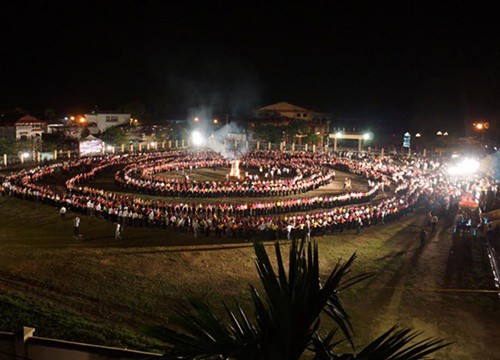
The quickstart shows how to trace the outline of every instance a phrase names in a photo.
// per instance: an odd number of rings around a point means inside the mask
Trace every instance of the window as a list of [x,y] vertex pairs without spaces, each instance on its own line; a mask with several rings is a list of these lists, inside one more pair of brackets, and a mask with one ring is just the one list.
[[300,118],[301,116],[300,112],[299,114],[298,112],[296,115],[297,118]]

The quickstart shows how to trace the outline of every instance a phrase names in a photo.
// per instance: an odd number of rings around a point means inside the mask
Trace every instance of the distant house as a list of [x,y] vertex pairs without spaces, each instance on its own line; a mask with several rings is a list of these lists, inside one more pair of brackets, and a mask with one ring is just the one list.
[[46,123],[40,120],[33,116],[29,115],[25,115],[16,121],[15,125],[16,129],[16,139],[24,139],[26,140],[37,137],[41,137],[45,130]]
[[313,118],[314,111],[285,102],[278,102],[278,103],[262,107],[255,111],[258,118],[263,119],[275,120],[279,118],[290,120],[312,120]]
[[91,114],[85,114],[87,126],[91,134],[97,134],[101,133],[114,126],[129,124],[130,122],[131,114],[127,113],[107,112],[100,112],[94,112]]

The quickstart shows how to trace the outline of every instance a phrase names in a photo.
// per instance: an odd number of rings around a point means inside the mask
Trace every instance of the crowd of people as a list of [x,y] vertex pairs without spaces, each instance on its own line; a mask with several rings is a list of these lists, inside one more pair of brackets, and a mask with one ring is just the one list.
[[[310,191],[333,181],[335,177],[335,171],[315,162],[315,157],[309,153],[299,153],[292,155],[288,153],[273,153],[262,151],[249,152],[239,159],[240,168],[244,169],[244,175],[232,181],[228,178],[224,181],[197,181],[189,178],[193,169],[204,168],[226,168],[231,165],[231,161],[216,153],[205,151],[186,154],[171,162],[159,161],[144,162],[130,164],[122,171],[117,172],[115,178],[116,183],[127,189],[144,192],[148,194],[175,197],[236,197],[249,196],[253,197],[286,196],[296,195]],[[174,171],[183,173],[181,179],[164,175]]]
[[[361,157],[345,155],[341,157],[329,154],[298,155],[289,153],[265,152],[249,153],[241,163],[249,167],[254,166],[266,172],[289,169],[293,176],[303,175],[302,179],[314,178],[313,172],[318,172],[326,176],[336,169],[360,175],[368,180],[369,185],[366,191],[351,191],[339,195],[298,198],[278,198],[274,201],[245,201],[237,203],[219,203],[209,204],[188,200],[183,202],[152,200],[91,187],[88,182],[101,172],[121,166],[157,174],[174,165],[176,169],[189,169],[202,166],[227,165],[226,161],[206,152],[176,152],[130,155],[114,155],[68,161],[15,172],[5,178],[0,187],[2,193],[63,208],[82,213],[103,218],[118,224],[120,234],[128,226],[161,228],[191,233],[196,237],[202,236],[229,237],[237,239],[276,239],[299,235],[307,237],[350,229],[360,230],[365,227],[394,220],[412,211],[419,199],[426,199],[429,203],[455,202],[464,185],[460,182],[446,178],[438,163],[422,159],[404,162],[392,162],[389,158]],[[66,173],[70,177],[66,182],[66,192],[59,192],[44,184],[44,180],[58,173]],[[216,193],[222,184],[216,182],[209,185]],[[377,200],[376,195],[383,191],[387,192],[383,198]],[[477,188],[475,184],[467,184],[468,188]],[[285,187],[294,185],[288,182]],[[122,175],[124,170],[117,170]]]

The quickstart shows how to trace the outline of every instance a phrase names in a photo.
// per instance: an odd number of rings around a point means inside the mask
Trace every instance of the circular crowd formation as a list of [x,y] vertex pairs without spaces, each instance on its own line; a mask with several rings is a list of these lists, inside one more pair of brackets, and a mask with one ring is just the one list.
[[[423,158],[409,160],[347,153],[335,154],[300,152],[252,151],[238,159],[241,177],[223,180],[195,181],[191,175],[199,169],[227,169],[234,161],[212,151],[189,150],[91,157],[65,161],[11,173],[2,180],[0,191],[9,195],[99,217],[125,226],[151,227],[169,229],[190,233],[194,236],[228,236],[238,239],[276,239],[298,235],[307,237],[351,229],[358,229],[395,220],[411,212],[418,202],[445,205],[456,204],[463,191],[481,195],[485,179],[461,179],[447,176],[442,163]],[[352,191],[347,181],[341,194],[306,196],[311,192],[334,181],[337,171],[352,173],[365,179],[368,185],[364,191]],[[106,172],[114,172],[115,184],[123,191],[108,191],[91,185],[92,180]],[[66,178],[64,191],[48,184],[51,177]]]

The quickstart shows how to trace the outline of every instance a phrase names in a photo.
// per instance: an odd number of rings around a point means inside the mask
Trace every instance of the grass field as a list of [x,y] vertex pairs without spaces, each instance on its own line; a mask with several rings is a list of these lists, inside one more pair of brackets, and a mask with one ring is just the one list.
[[[55,208],[11,198],[0,198],[0,331],[14,330],[23,325],[36,327],[39,335],[79,341],[158,351],[160,344],[141,334],[140,327],[148,323],[171,324],[175,307],[185,305],[188,297],[205,297],[222,312],[221,299],[231,304],[237,301],[245,306],[249,304],[248,283],[258,284],[251,244],[201,238],[195,242],[190,235],[140,228],[126,228],[123,241],[115,241],[113,224],[103,220],[82,216],[82,241],[72,238],[72,212],[64,222]],[[351,233],[318,238],[323,277],[340,258],[346,258],[356,251],[358,258],[354,266],[354,272],[374,272],[373,278],[341,295],[352,315],[357,344],[363,345],[396,323],[424,330],[426,335],[441,337],[456,343],[439,354],[439,359],[494,359],[500,348],[497,339],[500,329],[500,315],[498,295],[487,292],[473,292],[477,290],[491,289],[491,282],[487,275],[487,263],[479,243],[460,283],[454,280],[459,270],[449,265],[453,260],[450,254],[451,242],[448,225],[442,224],[439,232],[423,249],[418,247],[418,234],[424,215],[417,214],[396,223],[365,229],[358,235]],[[95,180],[112,186],[111,176]],[[272,243],[267,248],[273,253]]]

